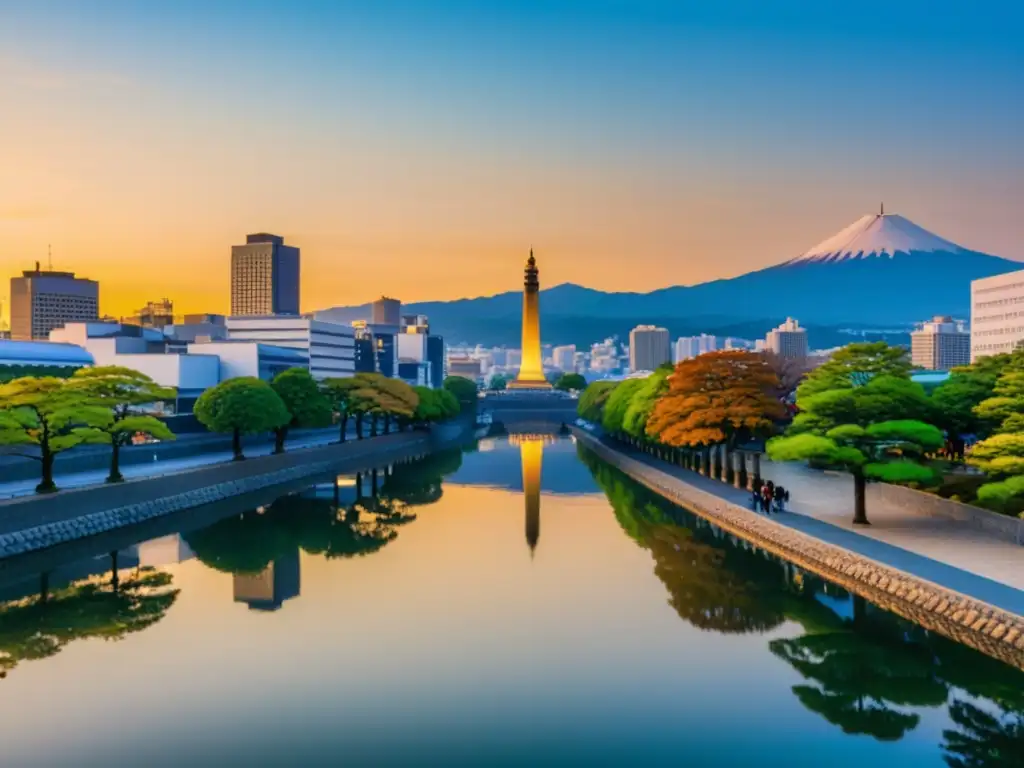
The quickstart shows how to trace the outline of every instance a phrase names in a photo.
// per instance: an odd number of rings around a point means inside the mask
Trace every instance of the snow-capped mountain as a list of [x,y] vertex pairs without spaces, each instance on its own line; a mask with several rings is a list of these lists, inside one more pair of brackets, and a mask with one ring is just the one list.
[[849,226],[795,258],[785,263],[790,265],[808,263],[835,262],[851,259],[862,259],[880,257],[893,257],[898,253],[932,252],[965,253],[965,249],[920,227],[901,215],[881,213],[873,215],[865,215]]
[[[900,215],[879,213],[864,216],[799,256],[767,268],[735,277],[690,286],[677,285],[645,293],[604,292],[568,283],[541,290],[542,339],[546,342],[581,343],[615,333],[624,338],[633,326],[650,322],[665,325],[675,337],[705,331],[749,335],[750,326],[757,325],[759,335],[789,315],[806,326],[905,327],[937,315],[970,316],[970,281],[1024,268],[1022,263],[970,250],[932,233]],[[514,290],[493,296],[447,302],[426,302],[409,305],[407,311],[429,315],[433,329],[452,340],[512,344],[518,343],[521,306],[521,292]],[[369,306],[331,309],[344,318],[368,315]],[[725,331],[731,324],[743,324],[745,330]],[[675,279],[686,278],[683,265]]]

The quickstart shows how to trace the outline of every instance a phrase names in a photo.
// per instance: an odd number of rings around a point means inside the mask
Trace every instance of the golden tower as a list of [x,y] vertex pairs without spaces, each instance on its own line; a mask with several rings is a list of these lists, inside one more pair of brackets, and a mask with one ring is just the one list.
[[541,352],[539,322],[539,283],[536,262],[531,248],[524,272],[523,312],[522,321],[521,367],[515,380],[509,383],[508,387],[514,389],[551,389],[551,385],[544,376]]

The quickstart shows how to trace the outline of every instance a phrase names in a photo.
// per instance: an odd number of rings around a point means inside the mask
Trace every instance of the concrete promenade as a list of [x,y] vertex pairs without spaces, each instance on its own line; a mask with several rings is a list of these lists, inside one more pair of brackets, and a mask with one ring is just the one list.
[[[1024,617],[1024,547],[989,536],[978,530],[951,520],[914,514],[868,500],[868,516],[872,526],[853,526],[853,480],[847,476],[815,471],[796,465],[786,465],[763,462],[761,475],[791,490],[790,511],[771,515],[773,521],[888,566]],[[657,469],[701,490],[748,509],[752,508],[750,493],[628,448],[620,443],[594,435],[610,446],[637,461]]]

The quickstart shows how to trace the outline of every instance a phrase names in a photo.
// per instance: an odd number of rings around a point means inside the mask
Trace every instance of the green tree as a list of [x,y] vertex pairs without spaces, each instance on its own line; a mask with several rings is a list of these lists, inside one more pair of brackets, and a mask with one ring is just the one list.
[[624,430],[624,419],[633,397],[644,384],[645,379],[626,379],[618,384],[610,394],[604,408],[602,418],[602,426],[605,431],[614,435],[621,435]]
[[[358,392],[363,388],[363,381],[353,376],[342,378],[327,378],[321,384],[323,393],[336,416],[339,426],[339,442],[345,442],[347,435],[347,430],[349,419],[362,413],[362,403]],[[361,430],[357,428],[357,438],[361,438]]]
[[427,387],[417,386],[413,388],[418,398],[418,403],[414,415],[415,421],[422,424],[428,424],[442,420],[445,416],[440,399],[440,394],[445,390],[433,390]]
[[582,393],[577,404],[577,413],[581,418],[594,423],[601,423],[605,406],[609,397],[617,386],[617,382],[602,380],[589,385]]
[[494,374],[490,379],[488,383],[488,389],[492,391],[502,391],[507,389],[508,382],[509,378],[501,374]]
[[364,402],[364,407],[371,419],[371,434],[376,434],[377,417],[383,418],[385,431],[389,429],[391,420],[396,419],[400,426],[413,420],[418,402],[418,398],[413,388],[405,382],[374,373],[360,373],[354,376],[365,384],[361,391]]
[[887,376],[908,379],[911,368],[906,349],[889,346],[886,342],[851,343],[835,352],[829,360],[806,375],[796,390],[798,401],[829,390],[853,388],[877,376]]
[[110,423],[110,411],[105,407],[92,405],[86,393],[80,389],[69,386],[67,379],[47,377],[16,379],[0,386],[0,445],[32,446],[38,449],[38,455],[31,453],[17,454],[40,462],[41,480],[35,489],[39,494],[57,491],[53,478],[53,465],[56,455],[84,443],[105,443],[108,436],[100,429]]
[[104,434],[111,447],[111,464],[106,482],[113,483],[124,481],[119,468],[120,449],[130,444],[136,435],[142,435],[161,440],[173,440],[175,436],[165,422],[139,409],[143,406],[165,401],[173,401],[176,397],[175,389],[159,385],[145,374],[125,367],[115,366],[100,366],[78,369],[72,377],[68,386],[84,392],[89,404],[109,409],[110,417],[106,423],[94,426]]
[[443,383],[443,388],[450,392],[455,396],[459,403],[464,405],[469,404],[475,405],[478,399],[477,388],[475,382],[460,376],[448,376]]
[[451,392],[443,389],[432,390],[436,393],[442,412],[442,419],[452,419],[459,415],[461,411],[461,407],[459,402]]
[[68,378],[73,375],[75,371],[81,369],[69,366],[47,365],[8,365],[0,366],[0,384],[20,378],[30,377],[35,378],[51,377],[56,378]]
[[996,425],[992,419],[978,413],[977,409],[980,404],[993,396],[995,385],[995,375],[981,374],[954,371],[948,379],[937,387],[930,396],[935,425],[947,431],[957,453],[963,453],[963,436],[974,434],[982,437],[989,434]]
[[554,387],[559,390],[566,391],[582,391],[586,389],[587,385],[586,379],[580,374],[576,373],[563,373],[555,382]]
[[625,432],[634,438],[640,440],[646,439],[646,432],[648,421],[658,400],[665,395],[669,388],[668,379],[673,371],[672,367],[658,369],[645,379],[632,398],[623,418],[623,428]]
[[280,398],[290,415],[290,421],[275,428],[275,453],[283,453],[289,429],[293,427],[300,428],[322,427],[330,425],[331,415],[331,404],[307,369],[295,367],[281,372],[271,381],[271,386]]
[[223,382],[203,392],[196,402],[194,412],[198,420],[211,431],[231,434],[234,460],[244,460],[241,439],[242,435],[272,431],[290,422],[291,415],[280,397],[269,384],[255,377],[237,377]]
[[869,524],[866,512],[866,482],[871,479],[894,483],[928,482],[934,479],[933,471],[922,463],[927,452],[936,450],[944,444],[942,433],[932,425],[912,420],[894,420],[881,422],[864,427],[856,423],[842,424],[831,429],[823,435],[805,433],[774,438],[767,445],[768,456],[776,461],[794,461],[809,460],[846,470],[853,476],[855,495],[854,524]]
[[931,423],[933,410],[922,386],[907,379],[890,376],[878,376],[859,386],[824,391],[810,396],[798,396],[797,405],[799,412],[786,433],[791,435],[806,432],[822,435],[834,427],[845,424],[854,424],[866,426],[872,423],[889,420],[912,419]]
[[992,396],[981,401],[975,408],[975,416],[998,425],[995,431],[1005,433],[1024,432],[1024,370],[1006,370],[998,377],[993,388]]

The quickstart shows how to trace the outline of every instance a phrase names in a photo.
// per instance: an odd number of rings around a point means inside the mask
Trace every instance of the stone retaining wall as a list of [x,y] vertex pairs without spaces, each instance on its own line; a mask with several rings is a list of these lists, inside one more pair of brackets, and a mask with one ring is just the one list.
[[428,432],[394,434],[362,441],[296,450],[288,453],[210,466],[175,474],[141,479],[114,486],[108,485],[69,491],[42,497],[31,497],[0,503],[0,560],[132,525],[190,508],[213,503],[256,491],[330,473],[350,472],[368,469],[432,450],[436,442]]
[[868,499],[874,498],[886,503],[917,514],[953,519],[983,530],[987,533],[1001,539],[1024,545],[1024,520],[1019,519],[960,502],[942,498],[938,496],[909,488],[883,483],[873,483],[868,486]]
[[623,454],[583,431],[573,428],[576,439],[604,460],[655,492],[705,518],[726,530],[804,569],[843,587],[890,611],[1011,665],[1024,669],[1024,618],[971,598],[787,527],[686,483],[675,477]]

